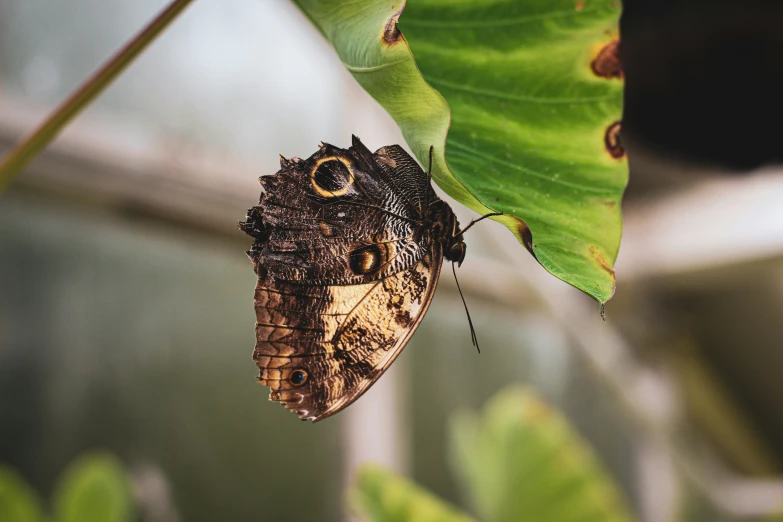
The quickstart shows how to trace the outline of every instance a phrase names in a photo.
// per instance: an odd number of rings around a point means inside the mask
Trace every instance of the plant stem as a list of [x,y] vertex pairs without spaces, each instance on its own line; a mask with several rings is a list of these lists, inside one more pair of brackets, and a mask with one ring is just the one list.
[[59,134],[66,124],[98,96],[193,0],[173,0],[170,4],[162,11],[140,32],[92,75],[67,98],[30,134],[0,160],[0,194],[19,173]]

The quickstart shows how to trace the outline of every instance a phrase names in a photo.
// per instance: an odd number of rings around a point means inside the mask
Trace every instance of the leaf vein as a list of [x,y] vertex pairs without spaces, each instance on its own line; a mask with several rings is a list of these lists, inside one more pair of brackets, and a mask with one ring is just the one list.
[[393,62],[384,63],[379,65],[368,67],[355,66],[342,62],[344,66],[348,70],[353,73],[362,73],[362,74],[375,72],[380,70],[400,64],[408,61],[408,57],[400,60]]
[[447,142],[456,148],[473,155],[476,157],[502,165],[530,175],[549,182],[559,185],[567,186],[580,191],[604,194],[609,192],[586,185],[569,182],[559,178],[554,182],[550,175],[544,174],[534,170],[529,169],[517,164],[505,161],[493,155],[483,153],[473,148],[458,142],[452,139]]
[[427,81],[436,86],[440,86],[473,94],[520,102],[536,104],[577,104],[601,102],[608,101],[617,99],[615,95],[600,96],[576,98],[544,98],[532,96],[528,96],[516,95],[485,89],[476,88],[465,85],[455,84],[445,80],[429,77],[427,77]]
[[597,7],[587,8],[580,10],[555,11],[550,13],[545,13],[514,18],[487,20],[464,20],[442,21],[419,19],[405,18],[401,20],[401,24],[419,27],[429,28],[469,29],[473,28],[506,26],[522,24],[555,18],[564,18],[591,13],[607,9],[606,5]]

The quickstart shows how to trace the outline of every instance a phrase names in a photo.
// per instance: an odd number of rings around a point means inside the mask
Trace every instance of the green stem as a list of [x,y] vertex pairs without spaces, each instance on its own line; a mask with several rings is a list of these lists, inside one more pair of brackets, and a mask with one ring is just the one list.
[[193,0],[172,0],[168,7],[158,14],[147,26],[122,48],[68,97],[57,109],[28,136],[0,160],[0,194],[19,173],[57,136],[67,123],[98,96]]

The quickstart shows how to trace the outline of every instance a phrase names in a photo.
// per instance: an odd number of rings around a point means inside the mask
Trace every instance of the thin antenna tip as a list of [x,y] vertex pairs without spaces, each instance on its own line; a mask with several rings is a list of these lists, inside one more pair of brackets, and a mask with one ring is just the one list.
[[452,262],[452,268],[456,284],[465,309],[469,324],[471,334],[471,338],[472,344],[476,347],[479,354],[481,353],[477,337],[467,305],[456,275],[456,269],[455,262]]

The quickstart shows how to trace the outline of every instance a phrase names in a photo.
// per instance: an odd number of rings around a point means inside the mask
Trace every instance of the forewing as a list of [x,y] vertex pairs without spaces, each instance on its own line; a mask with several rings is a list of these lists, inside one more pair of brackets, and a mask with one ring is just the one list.
[[[340,285],[366,283],[406,269],[419,262],[427,252],[426,238],[416,236],[422,221],[421,209],[416,206],[421,199],[418,187],[427,182],[426,175],[401,148],[384,147],[374,156],[356,139],[354,145],[346,150],[326,144],[309,159],[285,161],[281,170],[276,175],[259,178],[264,189],[258,205],[250,210],[242,228],[257,239],[251,251],[251,257],[275,276],[278,281],[294,284]],[[370,247],[374,263],[356,265],[356,256],[367,252]],[[395,172],[391,165],[400,165],[401,171]],[[414,189],[406,188],[409,182]]]
[[306,287],[301,285],[281,284],[266,275],[259,277],[255,299],[257,318],[257,341],[254,356],[260,370],[259,382],[271,388],[270,400],[279,401],[302,418],[317,421],[336,413],[352,403],[371,386],[398,356],[421,321],[433,297],[442,264],[442,254],[439,244],[434,244],[431,250],[417,263],[407,269],[380,280],[356,285]]

